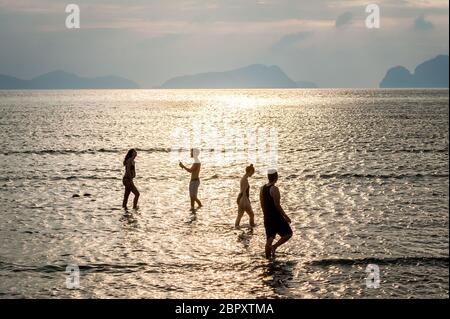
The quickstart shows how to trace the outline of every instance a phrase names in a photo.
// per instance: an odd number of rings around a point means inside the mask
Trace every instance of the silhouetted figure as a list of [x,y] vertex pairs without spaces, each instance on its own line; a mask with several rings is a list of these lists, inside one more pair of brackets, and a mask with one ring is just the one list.
[[135,167],[135,160],[137,153],[135,149],[130,149],[127,154],[122,164],[125,166],[125,174],[123,178],[123,184],[125,188],[124,198],[122,207],[126,209],[128,203],[128,199],[131,192],[134,194],[133,209],[137,209],[138,201],[140,194],[135,185],[134,184],[133,180],[136,176]]
[[249,195],[250,186],[248,180],[248,178],[254,174],[255,170],[252,163],[250,166],[246,167],[246,171],[245,175],[241,178],[240,185],[240,192],[237,199],[238,211],[238,215],[235,222],[235,228],[239,228],[242,217],[245,212],[249,215],[251,228],[255,226],[254,218],[254,214],[252,209],[250,200]]
[[[275,258],[276,249],[281,245],[285,243],[291,238],[293,233],[290,225],[291,221],[284,211],[280,204],[280,194],[279,189],[275,185],[278,179],[278,172],[272,169],[268,171],[268,178],[269,182],[260,189],[260,201],[264,216],[264,224],[266,232],[266,240],[267,238],[265,249],[266,259]],[[274,245],[273,243],[277,234],[282,237]]]
[[188,172],[191,173],[191,177],[189,186],[189,190],[191,205],[191,210],[194,211],[195,209],[195,203],[197,203],[199,208],[202,207],[202,203],[198,198],[198,190],[200,183],[199,175],[200,171],[201,165],[200,161],[198,157],[201,152],[197,149],[191,149],[191,158],[193,158],[194,162],[191,168],[186,167],[183,163],[179,162],[179,166]]

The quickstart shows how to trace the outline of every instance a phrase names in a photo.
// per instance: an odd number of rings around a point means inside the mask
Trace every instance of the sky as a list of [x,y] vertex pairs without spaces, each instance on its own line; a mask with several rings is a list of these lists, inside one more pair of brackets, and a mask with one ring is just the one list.
[[[375,2],[356,0],[179,0],[127,0],[0,0],[0,73],[26,79],[54,70],[63,70],[83,76],[118,75],[134,81],[144,88],[156,87],[174,76],[214,71],[224,71],[254,64],[279,65],[292,80],[316,82],[320,87],[376,87],[390,67],[402,65],[413,71],[418,64],[439,54],[449,54],[449,2],[445,0],[379,0]],[[71,3],[77,4],[81,11],[81,29],[67,29],[65,23],[67,15],[64,8]],[[368,29],[365,24],[367,4],[379,4],[381,16],[380,29]]]

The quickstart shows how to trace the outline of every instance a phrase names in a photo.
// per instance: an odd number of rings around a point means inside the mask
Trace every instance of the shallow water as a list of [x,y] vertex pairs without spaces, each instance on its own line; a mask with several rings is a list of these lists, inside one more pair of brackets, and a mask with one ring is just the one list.
[[[0,297],[151,298],[355,298],[379,297],[394,298],[449,298],[449,237],[448,90],[263,90],[183,91],[136,90],[131,91],[0,91],[0,185],[0,278]],[[276,261],[270,262],[263,258],[264,236],[257,190],[265,181],[264,170],[277,164],[280,175],[279,185],[284,207],[293,220],[294,238],[281,248]],[[199,195],[205,206],[195,213],[190,212],[187,191],[189,177],[176,165],[179,158],[188,163],[189,136],[202,147],[202,179]],[[121,209],[123,168],[121,164],[127,148],[138,147],[136,184],[141,192],[140,209],[126,213]],[[241,230],[233,229],[239,180],[249,160],[258,170],[251,180],[251,198],[258,226],[252,231],[245,216]],[[66,289],[67,264],[78,264],[80,272],[80,289]],[[370,264],[378,265],[380,272],[380,288],[367,288],[365,267]],[[268,158],[254,153],[255,145],[251,143],[256,134],[276,156]],[[226,144],[238,136],[244,144]],[[278,142],[268,137],[270,131],[276,135]]]

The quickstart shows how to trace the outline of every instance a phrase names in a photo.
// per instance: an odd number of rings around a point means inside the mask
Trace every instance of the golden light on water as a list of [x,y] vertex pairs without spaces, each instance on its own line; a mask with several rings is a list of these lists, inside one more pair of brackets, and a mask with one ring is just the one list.
[[[426,250],[440,257],[448,253],[448,122],[441,114],[448,114],[448,92],[335,90],[143,90],[139,91],[28,92],[6,93],[3,138],[5,142],[3,160],[5,189],[16,189],[14,201],[4,200],[3,224],[7,225],[0,242],[7,244],[2,252],[6,261],[16,259],[18,251],[24,259],[6,266],[14,270],[2,279],[2,289],[8,293],[27,290],[32,298],[55,294],[66,297],[260,297],[313,297],[448,296],[448,273],[424,262],[403,262],[401,267],[388,261],[383,269],[392,279],[401,283],[407,273],[422,275],[425,270],[444,284],[429,286],[409,282],[397,288],[386,286],[381,290],[367,290],[363,285],[364,267],[358,266],[368,256],[380,259],[414,255]],[[178,167],[178,159],[189,165],[188,143],[181,138],[211,128],[217,128],[219,136],[208,133],[201,141],[204,149],[215,148],[222,138],[228,142],[227,127],[239,129],[234,136],[246,138],[259,129],[274,128],[278,135],[279,186],[284,207],[293,221],[294,238],[280,249],[275,264],[264,259],[265,235],[258,190],[267,180],[263,159],[255,161],[256,174],[250,178],[250,197],[258,225],[252,231],[245,216],[240,231],[234,228],[239,182],[249,162],[245,143],[219,158],[206,150],[201,155],[202,167],[199,197],[205,205],[194,214],[189,209],[188,185],[190,176]],[[131,147],[138,147],[136,185],[141,193],[140,210],[126,216],[120,207],[123,194],[122,177],[124,152]],[[30,280],[40,289],[30,288],[30,281],[23,279],[22,267],[47,270],[46,265],[63,269],[69,261],[89,270],[83,274],[80,291],[53,289],[62,286],[60,272],[47,272],[45,281],[34,271]],[[175,128],[186,129],[179,140],[182,148],[178,158],[170,159],[174,140],[170,132]],[[412,99],[414,95],[426,96],[435,107],[431,109]],[[243,135],[248,128],[253,129],[250,135]],[[417,230],[425,224],[427,232]],[[444,257],[438,265],[449,263]]]

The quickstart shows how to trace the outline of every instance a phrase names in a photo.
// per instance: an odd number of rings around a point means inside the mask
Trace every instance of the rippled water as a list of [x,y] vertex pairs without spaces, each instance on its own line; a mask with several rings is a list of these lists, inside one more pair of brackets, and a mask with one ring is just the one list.
[[[0,185],[0,297],[177,298],[284,298],[449,297],[449,237],[448,90],[278,90],[154,91],[0,91]],[[256,158],[257,173],[251,180],[251,196],[258,226],[252,232],[245,217],[241,231],[233,229],[239,180],[248,161],[245,146],[226,152],[211,152],[230,129],[273,130],[278,138],[277,156],[282,199],[287,212],[293,220],[294,238],[281,248],[277,260],[271,262],[264,259],[264,232],[256,190],[265,182],[263,158]],[[187,134],[200,128],[215,127],[220,133],[201,140],[203,152],[202,182],[199,195],[205,206],[196,213],[190,213],[187,191],[188,176],[180,170],[171,149],[175,144],[182,147],[186,141],[173,138],[177,128],[188,128]],[[121,162],[127,148],[138,147],[136,183],[141,192],[140,210],[126,214],[122,209]],[[66,289],[66,268],[67,264],[78,264],[81,271],[80,290]],[[381,282],[378,289],[366,287],[367,264],[379,265]],[[188,161],[188,152],[181,152],[180,158]]]

